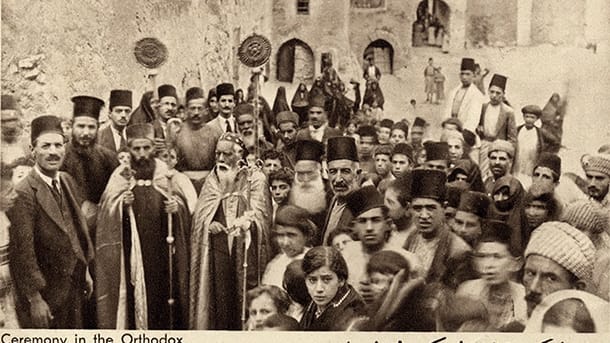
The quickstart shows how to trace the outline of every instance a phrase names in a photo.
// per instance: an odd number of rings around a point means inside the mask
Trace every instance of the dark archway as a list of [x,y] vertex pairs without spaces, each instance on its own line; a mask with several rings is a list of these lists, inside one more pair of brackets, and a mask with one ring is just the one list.
[[385,40],[381,39],[377,39],[369,44],[364,51],[363,56],[363,65],[366,66],[368,65],[368,59],[373,58],[375,64],[380,70],[381,74],[393,74],[393,69],[394,49],[390,43]]
[[447,33],[450,31],[450,19],[451,11],[447,3],[441,0],[422,0],[417,7],[416,21],[412,25],[412,47],[429,46],[434,46],[441,47],[449,37]]
[[291,39],[280,46],[277,55],[277,72],[276,76],[278,81],[287,82],[299,82],[312,83],[314,76],[314,57],[312,49],[304,42],[298,39]]

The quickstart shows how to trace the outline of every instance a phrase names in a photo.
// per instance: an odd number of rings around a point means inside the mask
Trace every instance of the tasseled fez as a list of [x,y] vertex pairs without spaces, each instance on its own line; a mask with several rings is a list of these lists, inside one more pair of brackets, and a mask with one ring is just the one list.
[[463,58],[461,62],[461,65],[460,70],[465,71],[463,70],[468,70],[474,72],[475,70],[475,63],[474,59],[470,58]]
[[216,86],[216,96],[219,100],[223,95],[234,95],[235,94],[234,87],[231,83],[222,83]]
[[132,90],[111,90],[110,94],[109,103],[109,109],[112,110],[116,106],[123,106],[131,108],[133,107],[132,94]]
[[498,87],[504,91],[505,91],[506,84],[507,80],[507,77],[504,76],[499,74],[494,74],[491,79],[489,86],[490,87],[494,86]]

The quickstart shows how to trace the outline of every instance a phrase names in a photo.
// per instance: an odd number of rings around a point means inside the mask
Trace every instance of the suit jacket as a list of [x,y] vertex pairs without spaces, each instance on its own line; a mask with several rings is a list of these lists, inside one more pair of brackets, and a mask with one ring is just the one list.
[[[220,136],[225,132],[224,129],[225,129],[224,122],[219,114],[218,116],[206,124],[207,125],[214,129],[218,134]],[[237,132],[237,122],[233,120],[233,128],[234,132]]]
[[[482,132],[478,132],[480,137],[483,139],[486,138],[494,140],[499,139],[506,140],[516,145],[517,139],[517,130],[515,120],[514,110],[509,106],[504,103],[500,103],[500,110],[496,127],[495,137],[484,137]],[[479,126],[483,126],[485,122],[485,114],[488,107],[490,103],[488,102],[482,105],[482,107],[479,122]]]
[[[324,131],[323,138],[323,143],[326,144],[327,139],[331,137],[339,136],[343,135],[342,134],[341,130],[326,126]],[[310,135],[309,127],[307,127],[300,129],[297,133],[296,140],[312,140],[311,133]]]
[[[485,100],[484,96],[474,83],[469,86],[463,99],[457,117],[463,123],[463,127],[473,132],[476,130],[481,111],[481,108]],[[451,91],[446,99],[444,112],[444,117],[449,118],[451,117],[452,108],[454,99],[458,90],[463,87],[459,85]]]
[[99,129],[97,143],[102,146],[112,151],[118,151],[122,148],[124,148],[124,144],[118,147],[116,147],[112,130],[110,126],[108,126],[104,128],[100,130]]
[[353,219],[353,215],[349,208],[345,207],[341,214],[340,218],[336,227],[328,227],[331,214],[332,214],[332,210],[335,205],[337,201],[337,197],[333,197],[328,208],[326,215],[324,227],[322,229],[322,244],[327,246],[332,244],[328,240],[330,233],[336,229],[343,227],[349,226]]
[[[62,219],[61,209],[55,200],[49,185],[45,183],[35,169],[15,187],[18,197],[14,207],[6,213],[11,221],[10,236],[10,266],[19,303],[25,309],[29,308],[27,298],[39,292],[50,308],[52,313],[58,311],[68,298],[77,295],[69,294],[75,270],[79,261],[86,265],[93,260],[93,248],[89,235],[85,218],[75,194],[76,183],[70,175],[59,171],[59,177],[63,193],[73,213],[75,213],[74,226],[77,232],[70,234]],[[76,235],[84,256],[80,252],[79,247],[73,245],[69,234]],[[20,311],[28,324],[29,310]]]

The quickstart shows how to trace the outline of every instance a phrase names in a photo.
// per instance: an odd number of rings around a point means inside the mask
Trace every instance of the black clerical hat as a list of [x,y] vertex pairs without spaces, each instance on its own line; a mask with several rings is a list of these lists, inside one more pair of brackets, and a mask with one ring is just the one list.
[[328,162],[336,160],[344,160],[359,161],[356,145],[354,138],[345,136],[330,137],[327,142],[327,160]]
[[73,117],[87,116],[98,120],[100,115],[101,110],[104,105],[104,101],[98,98],[89,96],[76,96],[71,99],[73,103]]

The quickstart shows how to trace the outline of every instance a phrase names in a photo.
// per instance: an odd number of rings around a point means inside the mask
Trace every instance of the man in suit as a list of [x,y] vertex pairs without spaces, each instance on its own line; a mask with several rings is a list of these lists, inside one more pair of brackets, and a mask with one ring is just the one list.
[[53,116],[42,116],[34,119],[31,125],[31,135],[32,153],[36,162],[34,168],[26,178],[16,186],[18,197],[15,205],[7,214],[11,223],[10,234],[10,267],[14,278],[17,297],[17,310],[22,328],[78,329],[83,328],[85,299],[90,296],[92,289],[91,277],[87,266],[93,257],[93,249],[84,217],[75,191],[76,183],[70,175],[58,171],[64,160],[65,150],[60,118]]
[[118,152],[120,150],[126,147],[125,127],[127,126],[131,118],[133,104],[132,103],[132,92],[129,90],[113,90],[110,92],[109,107],[109,117],[111,121],[110,125],[99,131],[98,136],[98,143],[102,146],[110,150]]
[[447,98],[446,106],[444,112],[445,117],[449,117],[458,118],[463,124],[464,128],[474,132],[476,129],[481,111],[481,107],[484,102],[484,96],[473,82],[475,66],[474,60],[470,58],[463,58],[461,64],[460,78],[461,84],[450,92]]
[[233,84],[228,83],[221,83],[216,88],[216,94],[218,101],[219,115],[215,118],[206,124],[213,128],[217,133],[219,137],[224,133],[228,132],[237,133],[236,122],[233,113],[233,111],[236,105],[234,99],[235,93]]
[[327,157],[329,181],[334,195],[331,201],[326,218],[325,224],[322,230],[323,236],[323,244],[327,245],[331,244],[328,240],[330,233],[338,228],[347,226],[351,223],[353,216],[351,212],[347,207],[346,199],[349,194],[360,189],[362,179],[361,172],[356,144],[354,139],[350,137],[332,137],[328,140],[327,151]]
[[159,104],[158,115],[152,123],[153,125],[155,137],[155,150],[157,151],[165,149],[167,142],[172,140],[173,127],[169,124],[176,122],[176,119],[170,120],[177,117],[177,106],[178,98],[176,89],[173,85],[165,84],[158,88]]
[[517,140],[517,130],[515,122],[514,111],[510,106],[503,102],[504,98],[507,78],[504,75],[494,74],[489,85],[489,95],[490,101],[482,105],[481,111],[477,129],[476,131],[481,140],[481,144],[479,154],[479,163],[482,174],[484,178],[490,175],[489,162],[487,155],[490,144],[497,139],[501,139],[516,144]]
[[299,130],[297,134],[297,140],[315,140],[324,143],[331,137],[342,135],[340,130],[328,126],[328,116],[325,107],[325,99],[323,95],[313,97],[309,102],[308,117],[309,126]]

